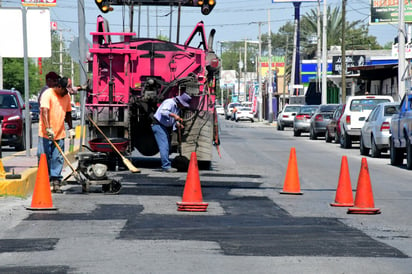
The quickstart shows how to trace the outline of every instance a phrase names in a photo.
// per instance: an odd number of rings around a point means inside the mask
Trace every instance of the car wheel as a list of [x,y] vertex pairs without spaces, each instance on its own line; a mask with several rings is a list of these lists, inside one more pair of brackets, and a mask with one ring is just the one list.
[[341,134],[341,147],[347,149],[351,148],[352,144],[350,137],[346,132],[343,132],[343,134]]
[[401,154],[402,152],[398,147],[397,149],[394,145],[394,142],[392,138],[390,138],[390,159],[391,165],[401,165],[403,160],[403,155]]
[[332,139],[329,134],[328,128],[327,130],[326,128],[325,135],[325,142],[327,143],[331,143]]
[[412,170],[412,142],[409,140],[407,144],[406,154],[407,164],[407,168],[408,170]]
[[21,137],[20,143],[18,143],[15,147],[16,150],[18,151],[22,151],[26,149],[26,142],[25,144],[26,140],[25,141],[26,137],[26,134],[25,129],[23,129],[23,133]]
[[254,119],[251,119],[251,123],[254,123]]
[[301,132],[298,130],[294,129],[293,132],[294,130],[294,136],[299,137],[297,136],[301,136]]
[[311,140],[316,140],[317,138],[316,133],[315,133],[313,128],[310,128],[310,131],[309,136]]
[[360,137],[360,154],[364,156],[368,156],[369,154],[369,149],[365,147],[362,135]]
[[381,156],[381,153],[377,146],[373,136],[372,134],[371,141],[371,155],[373,158],[377,158]]
[[278,130],[283,131],[284,129],[282,125],[278,122],[277,129]]

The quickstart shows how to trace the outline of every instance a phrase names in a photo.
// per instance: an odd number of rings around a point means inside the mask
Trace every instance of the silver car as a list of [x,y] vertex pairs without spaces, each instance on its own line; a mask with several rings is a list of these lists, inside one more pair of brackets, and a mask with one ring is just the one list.
[[302,132],[309,132],[310,126],[310,122],[311,118],[316,111],[319,107],[319,105],[303,105],[300,109],[300,111],[295,115],[294,120],[293,126],[294,136],[300,136]]
[[380,157],[381,152],[385,152],[389,149],[390,126],[391,118],[393,114],[398,113],[399,109],[399,103],[388,102],[379,104],[374,108],[366,120],[364,125],[361,129],[360,144],[360,155],[368,155],[371,150],[371,157]]

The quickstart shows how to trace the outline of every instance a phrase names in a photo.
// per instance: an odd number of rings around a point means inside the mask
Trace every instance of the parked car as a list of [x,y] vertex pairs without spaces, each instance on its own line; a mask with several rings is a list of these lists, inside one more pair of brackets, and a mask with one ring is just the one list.
[[299,112],[295,115],[293,124],[293,128],[294,136],[299,136],[304,132],[309,132],[310,124],[310,120],[313,115],[319,107],[319,105],[303,105],[302,107],[301,105]]
[[237,102],[233,103],[229,103],[226,108],[226,116],[225,116],[227,120],[229,119],[233,119],[234,121],[233,109],[234,107],[238,108],[241,104]]
[[405,94],[399,105],[399,113],[393,115],[391,120],[390,127],[391,134],[390,141],[390,159],[391,165],[401,165],[406,157],[406,167],[408,170],[412,170],[412,94]]
[[389,147],[390,128],[390,124],[393,114],[399,113],[399,103],[381,103],[376,106],[372,111],[369,116],[366,120],[364,125],[361,130],[360,143],[360,155],[369,155],[369,151],[371,151],[371,157],[380,157],[381,152],[386,152]]
[[[26,139],[25,118],[24,111],[25,107],[23,99],[19,91],[13,89],[11,90],[0,90],[0,116],[3,116],[1,145],[3,146],[6,145],[15,147],[15,149],[20,151],[26,149]],[[31,129],[29,133],[30,139],[30,148],[32,145],[32,134]]]
[[340,121],[344,110],[346,105],[344,104],[339,104],[332,116],[332,117],[327,125],[326,124],[325,140],[327,143],[332,141],[333,140],[337,143],[341,142],[340,141]]
[[327,125],[330,121],[332,117],[334,112],[340,104],[323,104],[319,106],[319,107],[316,111],[312,116],[310,120],[310,124],[309,135],[310,139],[315,140],[319,136],[325,136],[326,128]]
[[225,112],[223,106],[219,105],[216,105],[215,108],[218,115],[225,115]]
[[294,118],[297,113],[300,109],[302,105],[292,105],[286,104],[281,112],[278,113],[277,120],[277,130],[284,130],[285,127],[292,127],[293,129]]
[[236,114],[236,122],[243,120],[247,120],[253,122],[254,122],[254,112],[253,112],[251,107],[239,107]]
[[379,95],[362,95],[360,96],[349,96],[347,100],[343,115],[341,119],[340,127],[341,131],[340,138],[340,144],[342,148],[348,148],[352,147],[352,142],[360,140],[361,129],[363,126],[367,117],[368,117],[373,108],[378,104],[386,102],[393,102],[394,100],[391,96]]
[[40,107],[38,102],[36,101],[29,101],[30,107],[30,113],[32,122],[37,122],[39,121],[40,113]]

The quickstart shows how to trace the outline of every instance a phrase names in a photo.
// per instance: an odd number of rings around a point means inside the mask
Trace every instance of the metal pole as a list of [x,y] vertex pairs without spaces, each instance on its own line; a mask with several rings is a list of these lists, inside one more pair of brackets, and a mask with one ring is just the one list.
[[247,39],[245,39],[245,45],[244,62],[244,91],[245,101],[247,101]]
[[284,81],[283,88],[283,93],[282,110],[286,103],[285,93],[287,92],[285,90],[287,82],[286,79],[286,70],[287,64],[288,48],[289,36],[286,36],[286,45],[284,61],[284,72],[283,77]]
[[28,58],[28,54],[27,21],[27,9],[26,7],[22,7],[23,30],[24,57],[24,84],[25,106],[26,106],[24,110],[25,114],[25,132],[26,156],[30,156],[30,136],[31,138],[30,132],[31,128],[29,106],[29,79]]
[[[86,60],[86,50],[87,50],[86,46],[85,25],[86,25],[85,21],[84,0],[78,0],[78,21],[79,43],[79,53],[80,61],[79,59],[80,71],[80,83],[84,85],[87,81]],[[84,129],[85,121],[85,107],[86,95],[84,90],[81,90],[80,94],[81,114],[81,120],[80,143],[79,150],[81,151],[83,150],[82,145],[83,147],[83,139],[85,135]]]
[[271,44],[271,30],[270,13],[270,9],[268,9],[268,47],[269,59],[268,63],[269,67],[269,78],[268,83],[269,81],[268,96],[269,101],[268,103],[269,111],[269,115],[268,119],[269,123],[272,123],[273,121],[273,115],[272,96],[273,89],[272,82],[272,60],[271,49],[272,51]]
[[341,60],[342,58],[341,64],[342,68],[341,73],[341,77],[342,81],[341,85],[342,89],[342,101],[346,103],[346,60],[345,43],[345,39],[346,11],[346,0],[342,0],[342,33],[341,38],[342,36],[341,47],[341,54],[342,52]]
[[323,22],[322,43],[322,104],[327,102],[327,65],[328,67],[327,58],[327,4],[327,0],[323,0],[324,4],[323,5]]
[[295,8],[295,12],[296,32],[296,50],[295,55],[296,53],[295,64],[295,71],[294,84],[300,85],[300,8],[301,2],[293,2]]
[[405,70],[405,33],[404,12],[404,2],[402,1],[397,1],[399,2],[399,6],[398,27],[398,94],[400,98],[404,98],[403,97],[405,93],[405,85],[403,79],[402,80]]
[[316,90],[317,92],[321,92],[321,83],[320,79],[321,71],[321,39],[320,37],[321,33],[320,6],[320,0],[318,0],[317,3],[317,66],[316,85]]
[[[3,59],[0,55],[0,89],[3,89]],[[0,8],[2,5],[2,0],[0,0]]]
[[62,77],[63,75],[63,29],[61,29],[60,32],[60,36],[59,53],[59,73]]
[[262,121],[262,80],[261,57],[261,22],[259,22],[259,50],[258,65],[259,69],[258,80],[258,93],[259,91],[258,100],[258,120],[261,121]]

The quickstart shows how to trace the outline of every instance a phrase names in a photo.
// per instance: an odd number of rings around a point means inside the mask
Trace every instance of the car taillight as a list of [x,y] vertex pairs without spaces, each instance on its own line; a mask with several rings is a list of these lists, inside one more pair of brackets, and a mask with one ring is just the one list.
[[315,120],[318,121],[323,121],[324,119],[323,120],[323,115],[319,114],[317,116],[316,114]]
[[295,116],[297,120],[303,120],[305,117],[305,115],[297,115]]
[[346,124],[349,125],[351,124],[351,119],[350,115],[347,115],[345,119],[346,119]]
[[389,122],[383,122],[380,128],[380,131],[389,131],[390,127],[390,126]]

